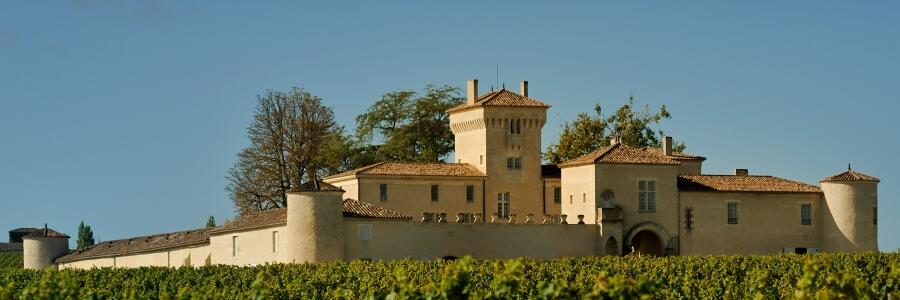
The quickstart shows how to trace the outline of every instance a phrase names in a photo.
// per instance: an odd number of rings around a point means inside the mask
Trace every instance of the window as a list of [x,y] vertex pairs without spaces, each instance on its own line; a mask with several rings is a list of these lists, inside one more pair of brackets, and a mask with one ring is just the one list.
[[467,185],[466,188],[466,202],[473,202],[474,200],[474,186],[472,185]]
[[388,193],[388,189],[387,184],[380,184],[379,187],[379,197],[380,201],[387,201]]
[[235,257],[236,257],[237,251],[237,236],[232,236],[232,256]]
[[656,193],[655,186],[655,180],[639,180],[638,183],[639,205],[639,212],[655,212],[656,205],[655,204],[655,198]]
[[571,194],[569,195],[570,205],[574,204],[573,203],[573,195]]
[[483,164],[483,155],[480,155],[479,158],[479,164]]
[[508,157],[507,160],[507,166],[508,170],[521,170],[522,167],[521,162],[521,157]]
[[812,225],[812,204],[804,203],[805,204],[801,204],[801,225]]
[[511,119],[510,118],[509,123],[510,134],[521,134],[521,119]]
[[728,202],[727,205],[727,224],[739,224],[739,210],[738,203],[736,202]]
[[438,202],[439,198],[439,189],[438,185],[431,185],[431,201],[434,202]]
[[561,203],[561,187],[554,187],[553,197],[554,201],[554,203]]
[[877,225],[878,223],[877,224],[878,217],[877,206],[873,207],[873,225]]
[[586,193],[583,193],[582,197],[583,203],[586,203]]
[[497,214],[502,218],[508,218],[509,216],[510,199],[510,195],[509,191],[504,193],[498,193],[498,207]]
[[277,231],[273,231],[272,234],[272,252],[277,252],[277,248],[279,241],[279,232]]

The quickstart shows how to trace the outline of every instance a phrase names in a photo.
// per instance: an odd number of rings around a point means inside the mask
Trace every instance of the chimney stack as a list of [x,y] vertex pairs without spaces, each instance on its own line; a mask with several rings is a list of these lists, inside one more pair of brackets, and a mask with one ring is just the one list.
[[527,97],[528,97],[528,81],[522,81],[520,84],[520,91],[522,96]]
[[734,175],[739,176],[748,176],[749,174],[749,173],[748,169],[735,169],[734,174]]
[[470,105],[474,105],[477,100],[478,96],[478,83],[477,79],[472,79],[474,80],[469,80],[467,84],[467,104]]
[[669,136],[664,137],[663,145],[664,155],[669,156],[673,155],[673,138]]

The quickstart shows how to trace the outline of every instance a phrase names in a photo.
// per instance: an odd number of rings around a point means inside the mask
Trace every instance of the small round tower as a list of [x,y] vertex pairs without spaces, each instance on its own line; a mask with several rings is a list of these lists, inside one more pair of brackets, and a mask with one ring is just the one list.
[[830,252],[846,252],[877,251],[877,186],[879,182],[877,178],[853,171],[849,169],[845,172],[825,178],[820,183],[825,199],[825,206],[822,233],[822,250]]
[[307,262],[313,263],[327,261],[340,260],[344,259],[344,228],[342,206],[342,197],[344,190],[321,181],[309,181],[289,191],[287,195],[287,219],[286,232],[287,253],[286,262],[302,263]]
[[55,268],[54,260],[68,253],[69,249],[68,246],[69,236],[48,228],[46,226],[42,229],[39,229],[23,237],[23,251],[24,269],[41,270],[49,268]]

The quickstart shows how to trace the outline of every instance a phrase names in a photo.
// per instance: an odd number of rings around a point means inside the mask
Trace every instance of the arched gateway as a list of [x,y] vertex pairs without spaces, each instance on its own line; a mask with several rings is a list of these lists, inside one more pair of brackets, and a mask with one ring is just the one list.
[[[671,238],[668,232],[663,227],[658,224],[650,222],[645,222],[632,227],[627,236],[626,242],[624,246],[633,248],[636,254],[647,255],[661,256],[666,253],[665,251]],[[629,253],[632,249],[627,249]]]

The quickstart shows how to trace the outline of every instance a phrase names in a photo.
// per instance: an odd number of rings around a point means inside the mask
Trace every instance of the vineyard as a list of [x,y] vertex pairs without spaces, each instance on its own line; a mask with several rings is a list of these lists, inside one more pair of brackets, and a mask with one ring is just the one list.
[[693,298],[716,299],[761,298],[829,299],[834,298],[881,299],[900,296],[900,253],[880,254],[824,254],[803,256],[793,255],[641,258],[633,257],[606,257],[552,260],[547,261],[523,259],[495,261],[483,261],[464,258],[456,261],[401,261],[379,262],[356,261],[309,265],[273,265],[250,267],[217,266],[194,268],[159,268],[34,271],[7,269],[0,271],[0,299],[114,298],[207,299],[288,299],[358,299],[363,298],[428,299],[556,299],[561,298],[602,299],[657,298],[662,299]]
[[0,252],[0,269],[12,268],[21,269],[23,266],[23,256],[22,252]]

